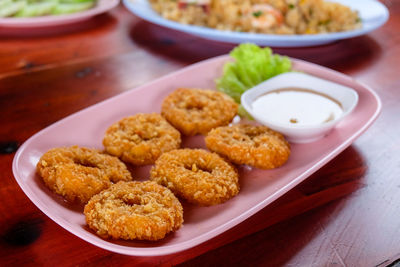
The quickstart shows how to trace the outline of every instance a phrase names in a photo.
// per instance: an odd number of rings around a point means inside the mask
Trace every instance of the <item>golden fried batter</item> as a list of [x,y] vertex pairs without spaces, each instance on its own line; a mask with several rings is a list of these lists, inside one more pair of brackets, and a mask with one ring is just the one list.
[[178,230],[181,226],[183,222],[183,210],[182,205],[169,189],[151,181],[141,182],[121,182],[113,185],[108,189],[94,196],[84,208],[87,223],[91,229],[95,231],[98,235],[104,238],[120,238],[128,240],[134,239],[145,240],[158,240],[164,238],[166,234]]
[[173,92],[165,98],[162,104],[162,115],[175,127],[182,133],[189,136],[200,134],[205,134],[212,129],[216,127],[226,125],[231,122],[234,117],[237,113],[238,106],[231,97],[221,92],[210,90],[180,88]]
[[239,191],[238,174],[235,168],[218,155],[201,149],[180,149],[165,153],[156,161],[155,165],[151,170],[151,179],[169,188],[179,196],[195,204],[204,206],[208,206],[222,203],[235,196]]
[[118,157],[127,162],[137,165],[142,165],[153,164],[156,159],[163,153],[180,147],[181,140],[180,133],[167,122],[161,115],[154,113],[150,114],[138,114],[123,119],[109,127],[103,140],[103,144],[107,153]]
[[264,126],[240,125],[221,127],[211,130],[205,139],[207,148],[227,158],[231,161],[237,164],[245,164],[263,169],[269,169],[276,168],[282,165],[287,161],[290,154],[290,145],[281,134],[272,130]]
[[111,185],[111,182],[126,181],[132,180],[131,174],[126,167],[118,158],[105,154],[101,153],[97,150],[73,146],[71,147],[53,148],[45,153],[40,159],[37,165],[37,170],[47,187],[56,193],[63,196],[67,201],[85,203],[94,195],[107,188]]

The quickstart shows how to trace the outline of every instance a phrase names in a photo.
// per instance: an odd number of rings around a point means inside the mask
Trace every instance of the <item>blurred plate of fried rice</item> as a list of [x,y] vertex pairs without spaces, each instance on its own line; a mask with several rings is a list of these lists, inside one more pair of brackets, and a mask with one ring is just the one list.
[[[309,29],[302,31],[297,30],[301,34],[293,33],[286,29],[268,32],[257,30],[252,32],[244,31],[238,31],[237,27],[228,27],[202,25],[202,22],[190,21],[191,24],[179,23],[186,20],[183,15],[178,13],[176,21],[164,18],[166,17],[171,17],[163,12],[164,17],[153,9],[154,3],[158,0],[153,0],[153,7],[148,0],[123,0],[124,5],[135,15],[147,21],[161,26],[180,31],[211,40],[230,43],[235,43],[251,42],[260,45],[265,45],[279,47],[296,47],[313,46],[330,43],[339,40],[351,38],[363,35],[369,33],[385,24],[389,17],[389,11],[383,4],[376,0],[339,0],[329,1],[347,6],[352,10],[358,14],[360,21],[359,27],[352,27],[344,26],[343,31],[333,32],[316,32],[314,27],[311,31],[312,35],[308,33]],[[261,12],[257,10],[250,10],[249,13],[252,20],[252,26],[258,27],[258,22]],[[212,15],[208,13],[206,17],[210,22],[212,19]],[[179,11],[170,10],[169,14]],[[345,10],[340,10],[342,15]],[[320,28],[326,28],[323,24]],[[254,5],[258,7],[263,5]],[[321,25],[321,21],[317,24]],[[192,12],[192,18],[194,13]],[[212,22],[207,24],[213,24]]]

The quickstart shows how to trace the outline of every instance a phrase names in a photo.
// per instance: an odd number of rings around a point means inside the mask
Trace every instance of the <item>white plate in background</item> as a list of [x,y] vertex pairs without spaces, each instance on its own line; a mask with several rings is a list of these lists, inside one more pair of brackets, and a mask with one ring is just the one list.
[[352,31],[310,35],[287,35],[265,34],[225,31],[204,27],[191,25],[187,25],[165,19],[153,10],[147,0],[123,0],[123,4],[135,15],[145,20],[158,25],[194,35],[207,39],[230,43],[236,43],[250,42],[260,45],[264,45],[280,47],[297,47],[312,46],[330,43],[338,40],[350,38],[363,35],[372,31],[382,26],[389,19],[389,11],[383,4],[376,0],[338,0],[332,1],[346,5],[353,9],[358,11],[363,23],[362,28]]

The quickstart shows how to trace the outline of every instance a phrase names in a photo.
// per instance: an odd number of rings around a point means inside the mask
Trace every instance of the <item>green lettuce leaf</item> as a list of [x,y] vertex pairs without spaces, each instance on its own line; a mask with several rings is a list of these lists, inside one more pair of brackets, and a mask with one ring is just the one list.
[[217,89],[231,96],[236,102],[240,103],[240,97],[245,91],[270,78],[285,72],[291,71],[292,67],[290,59],[285,56],[281,56],[277,54],[273,54],[271,49],[267,47],[265,48],[261,48],[254,44],[246,43],[240,45],[231,51],[230,56],[235,59],[235,61],[226,63],[223,70],[223,76],[216,81]]

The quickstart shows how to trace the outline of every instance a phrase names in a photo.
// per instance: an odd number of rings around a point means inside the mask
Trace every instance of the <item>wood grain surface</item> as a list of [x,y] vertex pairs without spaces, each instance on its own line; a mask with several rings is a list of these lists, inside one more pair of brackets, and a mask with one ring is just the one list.
[[249,219],[225,233],[187,251],[161,257],[132,257],[116,254],[96,247],[74,236],[52,221],[34,206],[18,186],[13,176],[11,166],[15,151],[23,142],[37,132],[70,114],[115,95],[204,59],[228,53],[234,46],[205,40],[147,23],[132,15],[121,6],[108,13],[85,22],[60,28],[25,32],[0,28],[0,266],[111,266],[115,265],[142,266],[158,265],[211,266],[387,266],[400,258],[400,73],[400,31],[400,2],[395,0],[383,1],[392,13],[387,25],[368,35],[313,48],[274,48],[275,52],[316,63],[347,74],[375,89],[383,102],[383,111],[376,123],[351,146],[300,185]]

